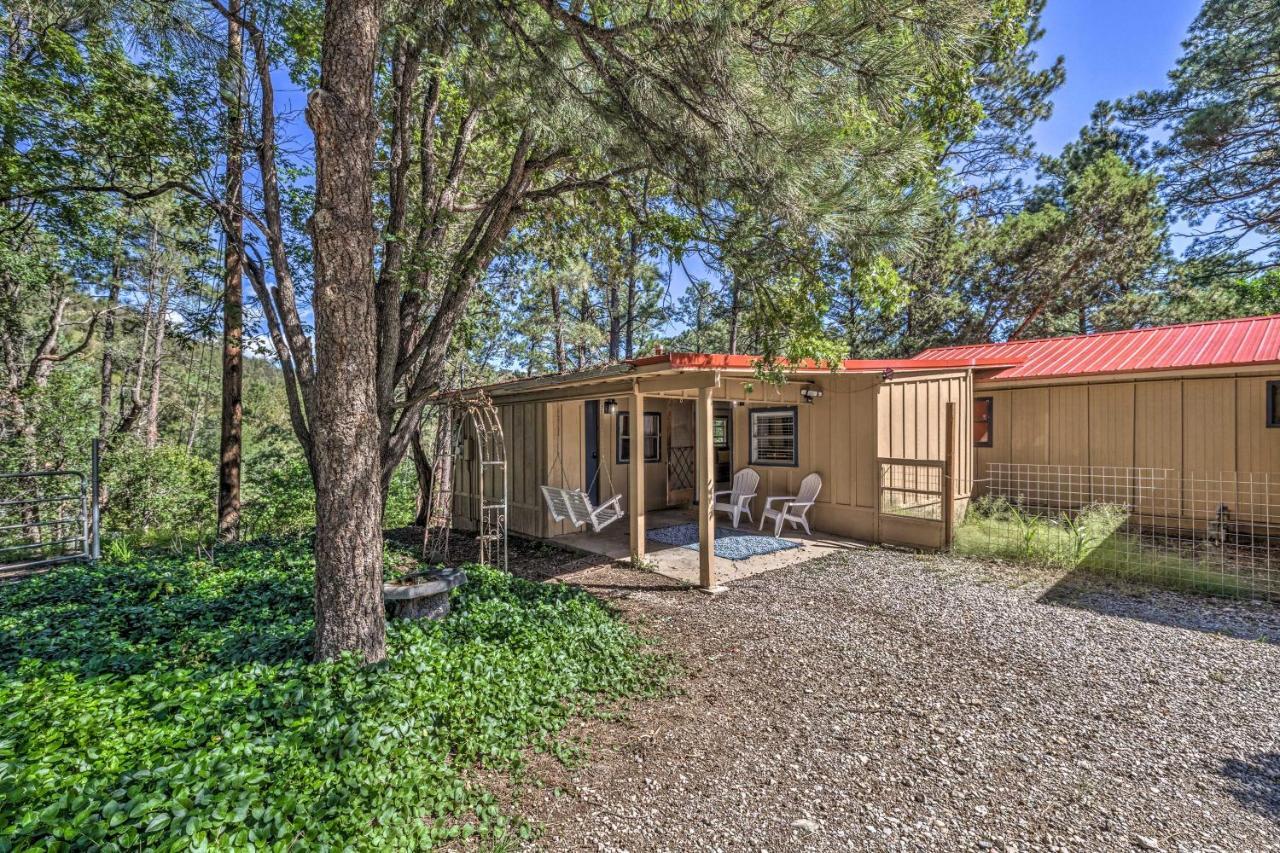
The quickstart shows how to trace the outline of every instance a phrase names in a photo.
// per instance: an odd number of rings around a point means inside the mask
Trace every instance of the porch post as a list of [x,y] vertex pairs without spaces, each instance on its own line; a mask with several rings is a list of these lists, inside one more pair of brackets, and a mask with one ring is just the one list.
[[629,448],[628,509],[630,520],[630,549],[633,563],[638,565],[645,559],[645,536],[644,429],[644,398],[637,387],[633,387],[629,404]]
[[696,434],[695,447],[696,455],[699,538],[699,586],[705,590],[715,589],[714,558],[714,479],[713,404],[712,387],[701,387],[698,392],[696,407]]

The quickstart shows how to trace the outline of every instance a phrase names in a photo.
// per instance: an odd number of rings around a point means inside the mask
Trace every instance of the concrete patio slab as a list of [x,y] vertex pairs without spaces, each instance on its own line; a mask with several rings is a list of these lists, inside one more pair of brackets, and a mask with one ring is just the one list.
[[[867,544],[817,532],[808,536],[801,531],[786,530],[782,537],[801,546],[739,560],[715,557],[715,583],[721,585],[783,567],[794,565],[837,552],[867,549]],[[646,560],[653,571],[681,582],[696,585],[699,578],[699,563],[697,550],[646,539]],[[619,522],[598,533],[589,531],[554,537],[551,541],[563,547],[625,561],[631,556],[627,525]],[[652,511],[645,513],[646,529],[650,530],[697,522],[695,508],[681,508]],[[728,519],[717,515],[717,526],[727,527],[732,525]],[[744,519],[739,529],[754,528]]]

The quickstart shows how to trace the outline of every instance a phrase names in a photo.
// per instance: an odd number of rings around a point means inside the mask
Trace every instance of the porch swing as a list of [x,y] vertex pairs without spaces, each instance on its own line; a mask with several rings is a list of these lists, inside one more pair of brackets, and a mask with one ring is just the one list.
[[[601,468],[605,468],[605,478],[609,484],[609,491],[613,490],[612,481],[606,466],[598,465],[594,475],[586,490],[574,489],[545,485],[540,486],[549,514],[554,522],[568,521],[576,529],[589,524],[594,532],[599,532],[625,515],[621,505],[623,496],[619,493],[598,506],[592,505],[588,494],[599,478]],[[561,483],[566,482],[566,474],[560,449],[560,441],[557,441],[554,467],[558,463]],[[557,435],[563,435],[563,410],[557,410],[558,424]]]

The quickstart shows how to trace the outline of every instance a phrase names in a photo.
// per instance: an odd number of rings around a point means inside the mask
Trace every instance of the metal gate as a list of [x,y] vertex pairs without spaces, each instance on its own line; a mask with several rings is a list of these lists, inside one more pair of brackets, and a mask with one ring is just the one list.
[[98,531],[98,448],[95,440],[89,474],[73,470],[0,473],[0,578],[27,570],[75,560],[97,559],[100,551]]

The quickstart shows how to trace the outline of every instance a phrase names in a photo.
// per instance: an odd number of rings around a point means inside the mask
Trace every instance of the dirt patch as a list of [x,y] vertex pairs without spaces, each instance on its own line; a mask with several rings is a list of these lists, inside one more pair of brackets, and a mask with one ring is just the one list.
[[548,849],[654,850],[711,849],[1280,850],[1280,615],[1275,607],[1101,584],[950,559],[868,549],[782,569],[735,583],[725,595],[710,597],[655,575],[572,555],[527,564],[512,551],[512,570],[580,585],[612,600],[624,615],[683,663],[668,697],[631,706],[621,720],[583,720],[569,733],[585,744],[584,764],[573,768],[541,756],[504,795],[540,831],[537,846]]

